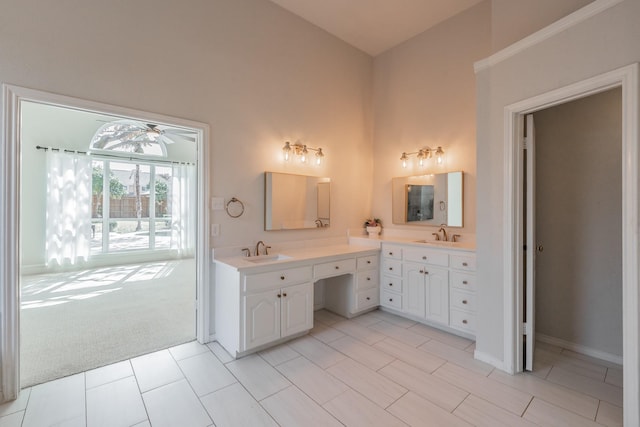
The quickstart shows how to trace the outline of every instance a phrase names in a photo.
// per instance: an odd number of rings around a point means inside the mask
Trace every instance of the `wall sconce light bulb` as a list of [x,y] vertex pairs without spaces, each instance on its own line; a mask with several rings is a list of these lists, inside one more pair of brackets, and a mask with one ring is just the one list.
[[407,167],[408,156],[407,155],[405,152],[403,152],[400,159],[402,162],[402,167],[405,168]]
[[443,158],[444,152],[442,149],[442,147],[438,146],[436,150],[436,156],[437,164],[440,165],[443,163]]
[[285,162],[287,162],[290,160],[291,154],[291,150],[290,142],[287,141],[282,149],[283,151],[283,157]]
[[324,156],[323,151],[322,153],[322,148],[318,148],[318,151],[317,151],[315,156],[316,160],[316,165],[319,166],[322,164],[322,160]]

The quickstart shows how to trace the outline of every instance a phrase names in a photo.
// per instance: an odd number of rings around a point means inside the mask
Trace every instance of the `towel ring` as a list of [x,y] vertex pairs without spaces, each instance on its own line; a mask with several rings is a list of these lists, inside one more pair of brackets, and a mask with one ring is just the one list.
[[227,203],[225,209],[228,215],[233,218],[237,218],[241,216],[244,212],[245,208],[243,202],[233,196]]

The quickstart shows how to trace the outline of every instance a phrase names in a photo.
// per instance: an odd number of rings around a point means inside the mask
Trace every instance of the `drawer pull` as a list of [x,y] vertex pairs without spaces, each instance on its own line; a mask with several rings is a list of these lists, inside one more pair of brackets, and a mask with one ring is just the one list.
[[423,261],[424,260],[427,260],[427,256],[422,256]]
[[367,264],[371,264],[371,261],[369,260],[367,260]]
[[392,287],[393,285],[393,283],[389,283],[389,287]]
[[284,276],[280,276],[281,281],[282,280],[285,280],[285,276],[283,275]]
[[370,281],[372,279],[369,277],[367,277],[367,281]]
[[389,267],[389,270],[392,271],[393,271],[393,267]]
[[462,322],[463,324],[467,324],[469,322],[465,319],[463,319]]
[[366,301],[367,299],[369,302],[370,298],[371,297],[366,297]]
[[466,304],[465,305],[467,304],[467,300],[462,300],[462,304]]
[[463,262],[462,265],[462,266],[467,267],[468,265],[468,263],[467,262]]
[[467,279],[466,281],[465,279],[462,283],[463,285],[467,285],[468,283]]
[[336,265],[335,268],[337,270],[339,270],[340,267]]
[[427,275],[430,273],[427,271],[425,271],[424,274]]
[[393,299],[391,298],[389,298],[389,302],[393,302]]
[[393,256],[393,252],[388,252],[389,257],[390,256]]
[[277,294],[277,297],[280,298],[283,296],[281,294]]
[[424,274],[424,270],[419,270],[419,273]]
[[283,293],[283,297],[287,297],[287,294],[285,293]]

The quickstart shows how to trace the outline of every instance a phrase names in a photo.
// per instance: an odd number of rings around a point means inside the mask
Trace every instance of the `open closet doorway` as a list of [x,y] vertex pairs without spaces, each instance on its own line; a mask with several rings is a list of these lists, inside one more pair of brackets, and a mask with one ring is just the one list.
[[208,129],[205,124],[5,85],[6,129],[13,129],[6,141],[16,155],[8,160],[17,167],[7,169],[7,182],[14,182],[16,193],[10,193],[15,204],[15,234],[7,236],[7,246],[15,248],[19,256],[8,273],[15,285],[7,286],[4,301],[10,315],[3,329],[3,381],[5,398],[16,397],[19,388],[93,368],[195,339],[204,342],[210,340],[206,283],[208,278],[207,238],[208,213],[205,202],[208,184],[205,145]]
[[[527,286],[526,277],[532,270],[527,268],[525,248],[536,244],[527,238],[523,211],[526,207],[523,139],[525,116],[531,113],[617,88],[621,89],[621,170],[618,183],[621,189],[621,245],[622,327],[623,397],[622,411],[625,424],[637,425],[640,418],[637,404],[640,392],[640,348],[638,344],[639,296],[640,271],[638,267],[638,255],[640,251],[640,242],[638,238],[638,219],[639,205],[638,188],[640,141],[638,123],[638,98],[639,64],[632,64],[508,105],[504,106],[504,147],[505,151],[504,186],[505,207],[504,232],[504,289],[505,293],[504,316],[504,337],[505,370],[516,374],[525,370],[526,357],[523,352],[533,352],[533,346],[524,346],[527,331],[525,305],[535,299],[525,297]],[[572,160],[565,168],[570,169],[575,165]]]
[[526,346],[535,344],[535,352],[525,351],[525,367],[536,375],[570,388],[588,389],[594,397],[622,412],[622,187],[622,95],[620,87],[534,112],[525,117],[526,147],[523,155],[525,175],[525,206],[523,210],[526,240],[525,287]]

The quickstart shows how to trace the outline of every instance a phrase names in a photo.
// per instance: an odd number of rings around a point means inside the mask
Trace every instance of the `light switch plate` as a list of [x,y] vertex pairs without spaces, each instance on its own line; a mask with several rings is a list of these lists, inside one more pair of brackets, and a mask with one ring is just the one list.
[[212,197],[211,200],[211,209],[214,210],[223,210],[224,208],[224,198],[222,197]]
[[213,237],[218,237],[220,233],[220,224],[212,224],[211,233]]

